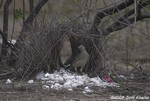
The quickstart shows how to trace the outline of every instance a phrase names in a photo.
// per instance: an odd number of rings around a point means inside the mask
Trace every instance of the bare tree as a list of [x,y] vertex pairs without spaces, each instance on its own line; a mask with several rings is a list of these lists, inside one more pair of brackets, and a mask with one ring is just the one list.
[[26,33],[23,33],[30,29],[32,23],[34,19],[32,18],[35,18],[38,14],[41,9],[48,0],[41,0],[35,7],[32,12],[27,18],[24,23],[20,34],[15,45],[14,46],[13,50],[12,51],[10,64],[14,65],[13,64],[15,65],[15,63],[17,60],[17,55],[19,51],[21,48],[23,40],[26,39],[27,36]]
[[[103,71],[105,70],[103,64],[106,60],[107,56],[104,49],[104,42],[107,36],[111,33],[122,29],[128,26],[133,27],[133,25],[137,23],[136,22],[146,18],[150,18],[150,15],[148,14],[143,13],[142,10],[145,7],[150,4],[150,0],[126,0],[118,2],[113,5],[110,5],[105,8],[98,10],[96,10],[96,14],[90,27],[85,26],[89,20],[89,13],[88,9],[88,16],[86,20],[85,21],[86,16],[81,15],[83,22],[79,19],[73,20],[66,24],[66,23],[62,26],[58,24],[54,25],[49,28],[48,25],[46,29],[45,30],[43,26],[40,31],[40,26],[38,26],[38,27],[33,23],[35,18],[38,14],[43,6],[47,3],[48,0],[40,0],[36,6],[34,8],[34,0],[29,0],[30,8],[30,15],[24,21],[24,23],[20,34],[15,45],[14,44],[10,58],[11,61],[11,65],[16,66],[16,61],[21,57],[23,65],[24,66],[31,63],[28,61],[27,64],[23,61],[29,60],[30,60],[36,64],[37,64],[36,68],[40,64],[46,64],[46,65],[44,69],[47,71],[51,72],[57,68],[60,63],[62,67],[63,65],[61,62],[60,52],[62,43],[62,38],[60,41],[56,41],[63,37],[64,37],[61,33],[66,34],[66,32],[69,37],[70,43],[71,43],[72,53],[71,57],[67,59],[67,60],[64,64],[68,67],[70,63],[70,68],[66,68],[71,70],[75,70],[74,65],[74,64],[81,52],[79,46],[82,45],[84,46],[89,55],[88,62],[87,60],[86,65],[79,69],[83,72],[93,76],[98,75]],[[47,47],[44,51],[47,51],[44,53],[48,53],[49,56],[44,56],[43,58],[43,54],[41,51],[40,58],[42,61],[43,62],[39,63],[39,58],[29,59],[30,57],[30,52],[34,52],[30,50],[32,45],[35,48],[33,43],[28,42],[30,33],[34,34],[35,33],[31,31],[35,31],[38,36],[38,38],[36,39],[40,39],[40,35],[44,30],[47,35],[52,35],[48,37],[47,36],[44,40],[42,45],[50,42],[50,52]],[[109,25],[105,27],[100,27],[100,25],[103,25],[102,21],[103,19],[109,17],[115,20]],[[3,40],[7,45],[5,46],[9,46],[9,42],[7,41],[7,37],[4,32],[0,31],[1,36],[2,35]],[[127,7],[131,7],[130,11],[123,13],[122,13]],[[118,13],[122,15],[117,18],[113,18],[112,15],[117,14],[119,14]],[[56,42],[60,43],[53,47],[53,43],[58,43]],[[46,63],[44,62],[43,61],[46,57]],[[57,35],[61,34],[58,38]],[[56,33],[56,39],[54,37]],[[27,44],[31,47],[26,46]],[[33,39],[35,38],[33,34]],[[39,52],[45,48],[41,49]],[[36,27],[39,29],[35,29]],[[30,70],[26,70],[29,71],[30,73]],[[45,38],[45,36],[42,37]],[[56,29],[58,28],[59,30]]]
[[[126,1],[122,1],[112,6],[108,7],[103,10],[98,11],[98,12],[95,17],[92,25],[90,30],[88,34],[91,38],[86,40],[85,41],[85,37],[81,43],[74,38],[75,37],[70,37],[71,46],[73,46],[72,49],[72,56],[66,61],[66,65],[69,64],[73,65],[74,59],[79,56],[78,55],[80,52],[79,48],[78,48],[80,44],[84,45],[85,48],[89,54],[89,58],[86,64],[82,69],[83,72],[94,75],[100,74],[104,69],[103,65],[102,65],[105,60],[105,53],[103,49],[102,40],[111,33],[115,31],[119,30],[131,25],[132,24],[137,21],[141,20],[145,18],[150,18],[150,17],[149,13],[148,15],[142,14],[142,13],[141,9],[150,4],[150,1],[148,0],[142,0],[134,2],[136,1],[134,0],[124,0]],[[122,10],[123,10],[131,5],[132,5],[136,3],[137,4],[134,8],[122,16],[116,19],[114,23],[106,28],[100,29],[99,30],[99,26],[101,23],[102,19],[106,17],[119,12]],[[136,10],[136,15],[134,15]]]

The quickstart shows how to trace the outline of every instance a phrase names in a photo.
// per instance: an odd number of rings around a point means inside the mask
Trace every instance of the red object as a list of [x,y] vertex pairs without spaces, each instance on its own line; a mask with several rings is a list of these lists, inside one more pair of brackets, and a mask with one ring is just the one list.
[[103,77],[104,81],[109,82],[107,83],[112,83],[113,81],[111,77],[107,75]]

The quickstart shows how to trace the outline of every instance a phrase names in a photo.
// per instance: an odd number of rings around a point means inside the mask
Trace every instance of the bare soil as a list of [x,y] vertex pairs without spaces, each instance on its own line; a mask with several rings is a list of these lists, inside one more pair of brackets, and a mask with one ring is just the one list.
[[50,89],[51,90],[46,90],[42,89],[42,85],[40,83],[28,84],[24,82],[17,82],[14,84],[6,85],[5,83],[1,84],[0,91],[0,101],[100,101],[101,99],[106,100],[108,100],[111,95],[110,93],[105,94],[107,93],[105,92],[109,92],[109,91],[105,89],[100,93],[96,92],[88,94],[84,94],[82,89],[80,88],[72,90],[74,91],[63,90],[59,90],[61,91]]
[[[132,96],[145,96],[150,97],[150,80],[149,82],[139,83],[133,82],[129,82],[126,84],[118,88],[103,88],[95,87],[91,88],[95,91],[92,93],[88,93],[84,94],[83,91],[82,87],[77,88],[72,91],[64,90],[52,90],[54,89],[46,90],[42,89],[42,84],[39,82],[35,82],[32,84],[28,84],[26,80],[26,82],[23,82],[17,81],[12,84],[7,84],[6,86],[5,82],[2,81],[0,84],[0,101],[126,101],[126,99],[119,100],[119,99],[112,100],[111,97],[114,96],[125,96],[123,97]],[[131,99],[134,101],[149,101],[150,99],[150,98],[147,100],[141,100]]]

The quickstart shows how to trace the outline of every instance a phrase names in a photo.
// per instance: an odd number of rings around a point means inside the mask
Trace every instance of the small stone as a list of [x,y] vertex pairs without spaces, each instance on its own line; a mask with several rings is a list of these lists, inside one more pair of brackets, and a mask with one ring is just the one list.
[[87,85],[84,89],[86,93],[90,93],[93,92]]
[[67,89],[70,91],[73,91],[73,89],[71,88]]
[[51,76],[51,74],[47,73],[45,75],[46,78],[50,78]]
[[62,88],[63,86],[58,83],[55,83],[53,87],[54,89],[58,90]]
[[9,84],[13,82],[9,79],[7,79],[6,84]]
[[29,84],[33,84],[34,82],[34,80],[29,80],[28,82]]
[[45,90],[49,90],[51,88],[47,85],[43,85],[42,88]]

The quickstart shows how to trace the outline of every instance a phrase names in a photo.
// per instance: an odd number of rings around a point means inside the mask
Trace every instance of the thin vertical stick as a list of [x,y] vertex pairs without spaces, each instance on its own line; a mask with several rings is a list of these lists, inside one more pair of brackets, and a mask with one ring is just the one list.
[[23,25],[25,21],[25,0],[23,0]]
[[[34,10],[34,0],[29,0],[30,10],[30,14],[31,14],[33,10],[34,12],[33,8]],[[31,19],[33,20],[33,18],[34,20],[33,15]]]
[[13,11],[13,26],[11,38],[10,38],[12,42],[13,35],[14,33],[15,21],[16,21],[15,18],[15,13],[16,13],[15,11],[16,7],[15,9],[16,4],[15,6],[16,0],[14,0]]

